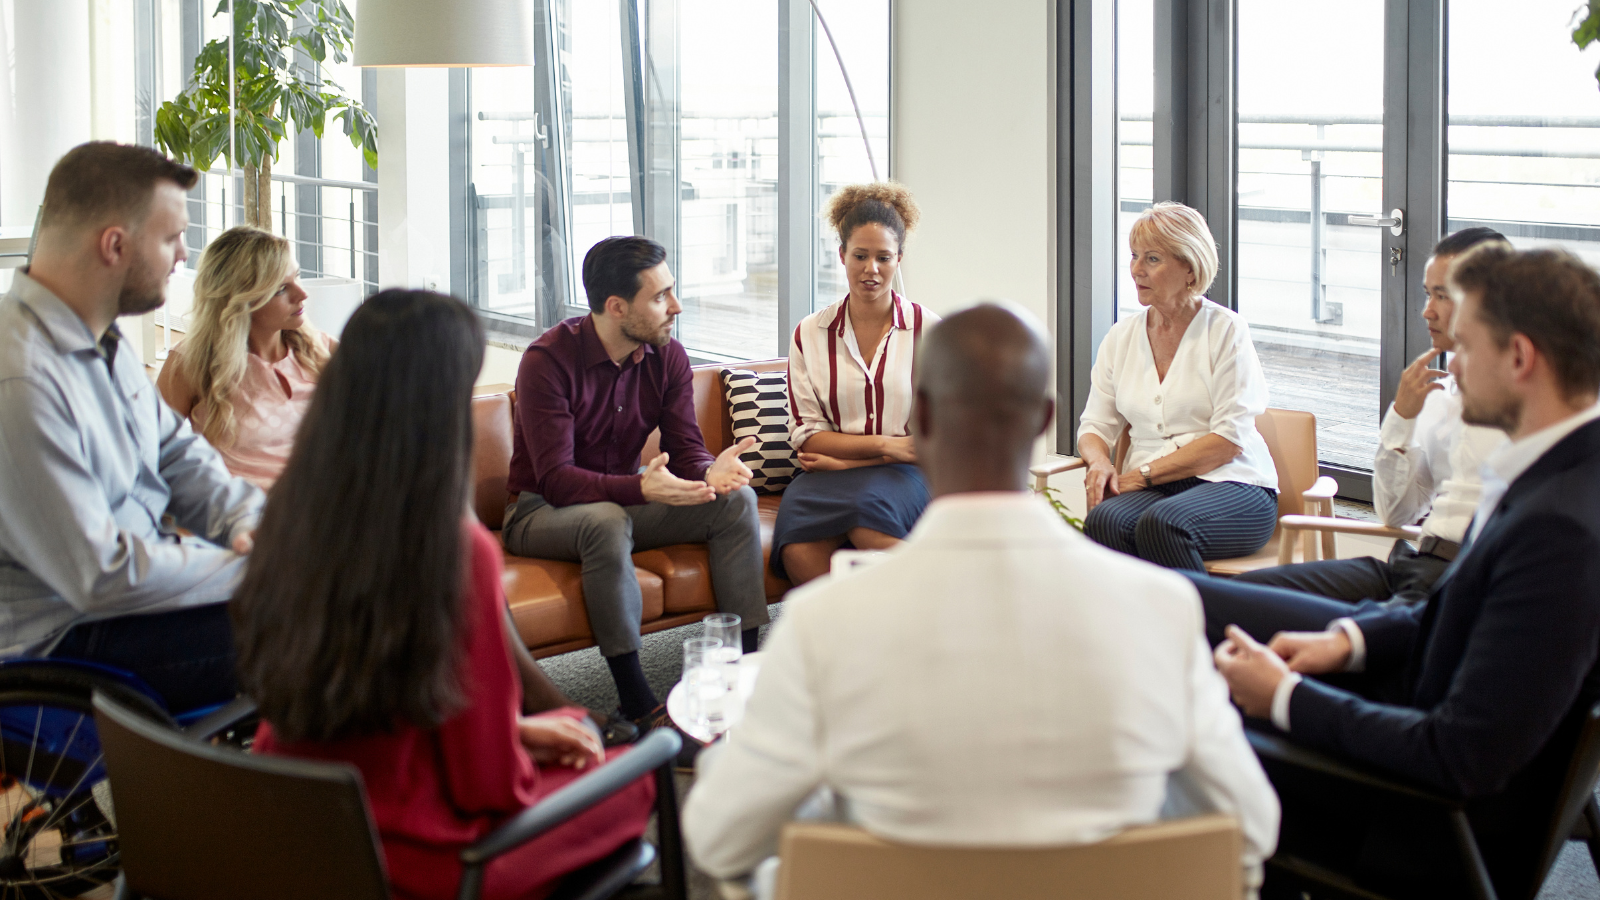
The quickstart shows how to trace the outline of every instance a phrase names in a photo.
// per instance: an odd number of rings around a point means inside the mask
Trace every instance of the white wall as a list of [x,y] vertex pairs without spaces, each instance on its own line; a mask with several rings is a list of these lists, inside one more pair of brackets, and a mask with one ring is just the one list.
[[450,255],[448,172],[448,70],[440,68],[383,68],[378,70],[377,122],[379,131],[379,287],[449,289]]
[[10,33],[4,36],[10,44],[9,69],[10,90],[0,97],[0,224],[32,227],[50,169],[63,153],[92,136],[91,20],[89,0],[10,0]]
[[[891,127],[892,177],[912,189],[922,213],[921,225],[909,239],[903,269],[908,297],[943,313],[980,298],[1008,299],[1030,310],[1054,334],[1055,319],[1054,98],[1054,4],[1045,0],[993,0],[978,7],[958,0],[903,0],[894,4]],[[1060,486],[1081,494],[1081,478],[1066,477]],[[1036,455],[1042,456],[1050,444],[1042,439]]]
[[1052,4],[1046,0],[992,0],[980,6],[954,0],[905,0],[894,4],[892,104],[892,176],[912,189],[922,212],[922,222],[908,243],[904,269],[908,297],[943,312],[979,298],[1006,298],[1025,306],[1048,324],[1053,313],[1053,199]]

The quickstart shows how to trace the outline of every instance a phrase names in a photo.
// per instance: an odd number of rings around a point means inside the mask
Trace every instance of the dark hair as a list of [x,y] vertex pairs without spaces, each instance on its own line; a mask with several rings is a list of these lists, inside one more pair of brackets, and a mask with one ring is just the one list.
[[920,216],[920,212],[908,189],[900,184],[892,182],[875,182],[870,184],[848,185],[837,190],[829,199],[825,212],[827,219],[837,232],[841,246],[848,246],[850,236],[855,229],[866,224],[879,224],[895,234],[899,249],[903,254],[907,232],[915,228]]
[[389,730],[400,720],[425,728],[435,727],[463,703],[459,654],[463,641],[464,520],[473,437],[470,397],[483,358],[484,332],[472,310],[451,296],[392,288],[369,298],[348,321],[339,347],[324,370],[286,468],[271,490],[242,584],[231,602],[240,686],[285,741],[325,741]]
[[106,141],[96,141],[79,145],[66,153],[51,170],[44,197],[40,229],[111,224],[140,225],[148,212],[158,183],[166,180],[185,190],[192,188],[198,180],[198,173],[192,167],[175,162],[149,148]]
[[1466,228],[1446,236],[1437,243],[1432,251],[1434,256],[1451,256],[1458,255],[1479,244],[1489,241],[1506,241],[1505,235],[1483,225]]
[[1477,312],[1501,348],[1507,345],[1515,332],[1526,336],[1549,361],[1568,399],[1600,390],[1600,274],[1564,249],[1517,251],[1504,241],[1480,244],[1461,257],[1452,268],[1450,279],[1453,290],[1478,294]]
[[582,278],[591,311],[602,312],[609,297],[616,296],[632,301],[640,289],[640,273],[666,261],[666,250],[661,244],[648,238],[637,236],[613,236],[599,241],[586,254],[582,269]]

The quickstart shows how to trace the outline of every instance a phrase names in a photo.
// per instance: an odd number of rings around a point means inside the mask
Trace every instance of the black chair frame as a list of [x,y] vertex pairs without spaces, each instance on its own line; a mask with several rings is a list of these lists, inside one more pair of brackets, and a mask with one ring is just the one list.
[[[1499,900],[1466,812],[1468,801],[1294,744],[1280,734],[1247,727],[1246,736],[1262,762],[1287,765],[1439,810],[1448,824],[1451,839],[1463,859],[1467,884],[1474,900]],[[1539,865],[1532,883],[1518,900],[1533,900],[1567,840],[1584,840],[1596,870],[1600,874],[1600,808],[1593,793],[1600,778],[1600,703],[1589,711],[1578,738],[1543,841]],[[1268,868],[1303,884],[1330,890],[1338,895],[1365,900],[1391,900],[1384,895],[1359,885],[1348,873],[1335,872],[1315,862],[1281,852],[1267,861]]]
[[[565,877],[552,896],[561,900],[596,900],[616,896],[637,900],[685,900],[687,891],[672,765],[682,741],[671,729],[659,729],[639,741],[629,753],[577,779],[517,815],[460,853],[464,869],[457,896],[463,900],[476,900],[483,887],[484,869],[493,859],[545,833],[615,793],[642,776],[654,773],[657,786],[658,840],[660,852],[641,839],[632,840],[607,857]],[[94,709],[105,730],[107,723],[132,733],[136,738],[209,763],[288,776],[341,782],[366,805],[358,771],[349,766],[274,757],[259,757],[205,742],[255,710],[248,700],[225,707],[183,733],[157,724],[105,694],[95,694]],[[661,877],[655,884],[632,884],[659,856]],[[118,880],[117,900],[139,900],[145,896],[130,888],[125,877]],[[382,861],[374,834],[371,860],[351,860],[351,866],[372,865],[382,872]],[[115,770],[111,777],[113,797],[118,789]]]

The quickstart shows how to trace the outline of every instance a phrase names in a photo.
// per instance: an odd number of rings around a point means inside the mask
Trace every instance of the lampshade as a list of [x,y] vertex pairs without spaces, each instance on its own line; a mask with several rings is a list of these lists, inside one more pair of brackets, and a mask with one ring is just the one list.
[[525,66],[534,64],[531,0],[358,0],[355,32],[354,63],[358,66],[450,67],[487,66]]

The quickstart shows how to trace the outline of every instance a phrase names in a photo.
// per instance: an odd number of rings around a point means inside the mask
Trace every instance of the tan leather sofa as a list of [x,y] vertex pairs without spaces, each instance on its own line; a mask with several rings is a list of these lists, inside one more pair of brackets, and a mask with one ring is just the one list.
[[[504,587],[520,636],[536,657],[546,657],[593,645],[578,563],[521,557],[505,555]],[[633,554],[634,565],[643,596],[642,632],[649,633],[693,622],[716,610],[709,575],[707,548],[704,544],[679,544]],[[473,397],[475,431],[474,510],[484,525],[498,534],[510,496],[507,487],[515,414],[514,395],[503,386]],[[761,372],[784,370],[785,359],[697,367],[694,371],[694,400],[697,419],[708,449],[714,455],[734,442],[720,374],[722,368],[736,367]],[[781,495],[763,495],[759,502],[764,563],[770,553],[772,532]],[[768,602],[779,600],[791,585],[766,571],[765,582]],[[651,435],[642,458],[649,459],[658,453],[658,435]]]

